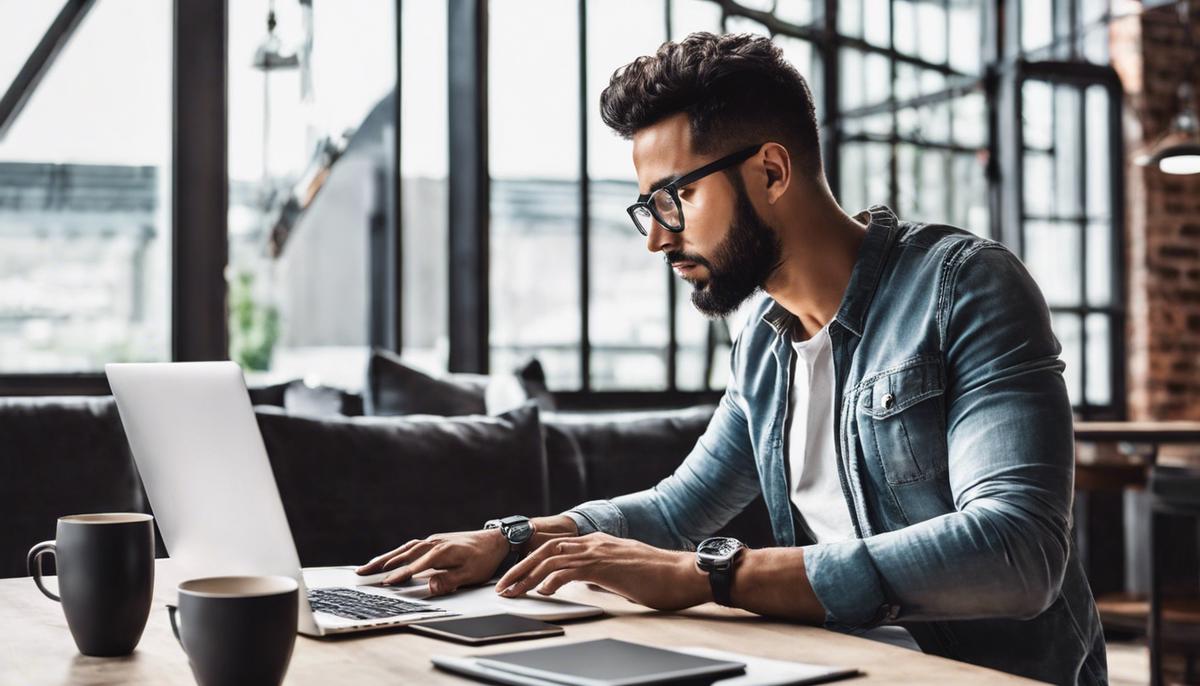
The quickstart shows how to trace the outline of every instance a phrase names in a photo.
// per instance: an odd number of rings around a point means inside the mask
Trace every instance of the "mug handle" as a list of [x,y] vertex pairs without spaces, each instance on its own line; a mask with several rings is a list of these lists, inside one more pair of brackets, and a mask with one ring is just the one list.
[[56,542],[52,540],[39,543],[30,550],[27,557],[27,568],[36,585],[41,592],[49,598],[57,602],[61,602],[60,597],[47,589],[43,583],[42,574],[42,564],[41,560],[42,556],[48,554],[56,556]]
[[178,609],[176,605],[167,603],[166,607],[168,611],[171,628],[175,636],[181,647],[183,646],[177,622],[177,613]]

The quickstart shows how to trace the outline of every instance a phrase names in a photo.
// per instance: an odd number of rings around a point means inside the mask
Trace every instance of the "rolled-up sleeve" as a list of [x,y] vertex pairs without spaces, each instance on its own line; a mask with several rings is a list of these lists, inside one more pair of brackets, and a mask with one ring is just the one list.
[[950,277],[950,303],[942,330],[947,373],[946,388],[948,475],[956,511],[897,530],[855,540],[819,544],[805,547],[805,570],[831,624],[859,627],[892,620],[919,620],[1035,617],[1053,603],[1059,593],[1068,558],[1074,458],[1071,408],[1062,374],[1061,347],[1052,332],[1049,312],[1041,293],[1018,258],[998,244],[986,243],[964,254]]
[[563,513],[576,523],[580,534],[602,531],[615,536],[633,538],[662,548],[688,550],[717,531],[748,506],[761,491],[745,417],[736,400],[736,390],[727,390],[702,436],[675,472],[651,488],[611,499],[586,502]]

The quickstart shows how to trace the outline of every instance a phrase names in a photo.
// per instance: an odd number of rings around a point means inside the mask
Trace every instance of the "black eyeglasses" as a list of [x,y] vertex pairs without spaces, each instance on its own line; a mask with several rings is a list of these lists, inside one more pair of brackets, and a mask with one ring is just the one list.
[[639,195],[637,202],[629,206],[627,210],[637,229],[643,236],[648,235],[651,221],[656,221],[667,230],[675,233],[682,232],[684,228],[684,219],[678,190],[709,175],[746,160],[755,154],[762,147],[761,143],[743,149],[721,158],[677,178],[662,187],[647,194]]

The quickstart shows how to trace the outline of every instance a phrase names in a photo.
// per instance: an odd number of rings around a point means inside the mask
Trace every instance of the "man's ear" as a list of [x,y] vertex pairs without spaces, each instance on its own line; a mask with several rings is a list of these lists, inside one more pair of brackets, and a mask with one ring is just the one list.
[[791,161],[787,148],[778,143],[770,142],[765,144],[760,152],[761,160],[761,167],[766,183],[765,189],[767,202],[772,205],[784,194],[790,185],[791,177]]

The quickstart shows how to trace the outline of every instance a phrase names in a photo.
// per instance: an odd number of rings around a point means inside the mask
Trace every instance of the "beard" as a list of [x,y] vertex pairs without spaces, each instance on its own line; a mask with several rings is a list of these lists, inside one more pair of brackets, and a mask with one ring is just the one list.
[[733,180],[737,195],[734,220],[727,235],[716,248],[712,260],[679,251],[668,253],[664,256],[670,265],[684,260],[707,268],[707,279],[687,279],[694,289],[691,298],[694,307],[708,318],[723,318],[735,311],[740,305],[764,286],[781,262],[782,247],[775,232],[757,213],[750,202],[741,179],[734,175]]

